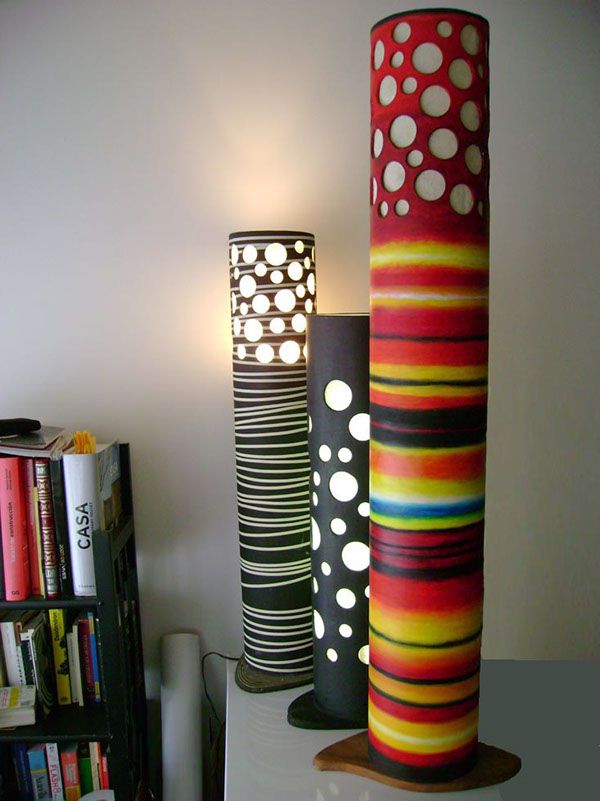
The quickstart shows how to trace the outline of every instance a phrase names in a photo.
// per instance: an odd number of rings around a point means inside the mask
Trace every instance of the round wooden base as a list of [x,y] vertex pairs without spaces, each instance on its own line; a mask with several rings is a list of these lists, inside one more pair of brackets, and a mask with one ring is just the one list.
[[353,773],[395,787],[412,791],[429,793],[459,791],[490,786],[506,781],[516,775],[521,767],[521,759],[510,752],[479,742],[477,762],[473,770],[461,777],[452,781],[425,784],[413,783],[394,778],[376,770],[369,759],[368,750],[368,732],[362,732],[338,742],[319,752],[312,762],[316,768],[323,771],[339,771]]
[[311,683],[313,678],[312,671],[298,674],[283,674],[262,672],[249,665],[244,656],[242,656],[237,665],[235,675],[236,684],[244,691],[255,693],[264,693],[293,688],[305,685]]
[[343,718],[332,715],[317,705],[313,689],[293,701],[288,708],[287,718],[289,724],[298,728],[327,730],[336,729],[354,729],[364,727],[367,723],[367,712],[359,718],[353,719]]

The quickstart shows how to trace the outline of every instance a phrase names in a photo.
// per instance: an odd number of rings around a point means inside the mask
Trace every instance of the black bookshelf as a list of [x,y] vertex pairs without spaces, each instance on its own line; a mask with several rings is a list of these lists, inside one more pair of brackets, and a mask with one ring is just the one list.
[[119,527],[114,531],[98,531],[94,533],[93,543],[97,593],[94,597],[66,597],[51,600],[35,597],[19,602],[0,601],[0,609],[94,609],[98,621],[97,642],[100,665],[102,702],[83,706],[56,706],[45,719],[38,721],[35,725],[0,731],[0,744],[23,741],[32,743],[101,741],[107,748],[111,786],[118,801],[134,801],[138,787],[148,782],[146,704],[131,484],[129,445],[120,445],[121,485],[123,515]]

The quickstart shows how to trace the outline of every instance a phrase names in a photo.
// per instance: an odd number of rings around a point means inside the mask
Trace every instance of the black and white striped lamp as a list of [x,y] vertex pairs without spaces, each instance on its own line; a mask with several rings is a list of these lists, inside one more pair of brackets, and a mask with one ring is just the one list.
[[312,680],[312,611],[310,589],[310,512],[309,489],[310,466],[307,437],[306,381],[306,318],[316,310],[315,235],[296,231],[248,231],[229,235],[236,467],[244,636],[244,654],[235,673],[239,687],[255,693],[302,685]]
[[288,708],[288,721],[294,726],[314,729],[357,728],[367,726],[369,513],[369,315],[355,315],[314,315],[308,322],[308,385],[309,447],[311,463],[312,569],[314,620],[314,689],[296,699]]

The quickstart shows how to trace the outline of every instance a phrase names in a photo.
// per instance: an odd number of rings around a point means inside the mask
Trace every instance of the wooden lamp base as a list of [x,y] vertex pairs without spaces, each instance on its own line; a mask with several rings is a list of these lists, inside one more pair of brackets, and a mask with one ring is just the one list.
[[361,732],[331,745],[317,754],[313,761],[314,766],[321,771],[337,771],[348,772],[380,782],[393,787],[427,793],[459,791],[485,787],[504,782],[516,775],[521,767],[521,759],[513,753],[479,742],[477,762],[473,770],[461,777],[450,781],[435,783],[417,783],[401,780],[379,772],[370,761],[368,751],[368,732]]
[[297,674],[280,674],[264,672],[257,670],[248,663],[243,655],[237,665],[235,675],[236,684],[244,691],[255,693],[265,693],[298,687],[311,683],[313,679],[312,671]]

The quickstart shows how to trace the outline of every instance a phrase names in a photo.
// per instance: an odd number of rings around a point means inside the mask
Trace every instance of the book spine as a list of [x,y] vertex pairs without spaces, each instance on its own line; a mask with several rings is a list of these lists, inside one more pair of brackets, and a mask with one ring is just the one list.
[[46,743],[46,756],[50,788],[52,801],[63,801],[64,795],[61,774],[60,758],[57,743]]
[[27,522],[24,493],[22,485],[20,461],[18,457],[0,458],[0,525],[2,532],[2,544],[6,601],[26,600],[30,593],[30,584],[27,533]]
[[14,743],[12,746],[12,760],[16,776],[18,792],[20,797],[20,801],[34,801],[33,788],[27,753],[27,746],[23,743]]
[[92,776],[93,790],[102,790],[101,781],[101,761],[100,742],[94,741],[89,743]]
[[60,757],[65,795],[65,801],[79,801],[81,796],[80,779],[77,755],[77,751],[75,747],[68,747],[61,750]]
[[63,609],[51,609],[49,612],[49,620],[52,644],[54,672],[56,684],[58,704],[63,705],[71,704],[72,700],[71,694],[69,670],[69,663],[67,650],[66,627],[66,611]]
[[12,621],[2,621],[0,624],[0,630],[8,680],[10,686],[25,684],[23,671],[19,667],[19,662],[17,655],[19,649],[16,637],[15,627]]
[[88,612],[87,615],[90,644],[90,651],[92,666],[92,672],[94,684],[94,698],[96,702],[101,702],[101,691],[99,665],[96,631],[96,623],[93,612]]
[[36,801],[50,801],[51,797],[49,779],[46,764],[44,746],[41,744],[28,749],[28,757],[33,789],[33,796]]
[[78,701],[76,683],[74,677],[74,665],[73,642],[73,635],[71,631],[66,633],[66,640],[68,663],[71,700],[73,704],[78,704]]
[[108,765],[108,758],[106,753],[101,755],[101,789],[110,789],[110,781]]
[[38,698],[43,709],[47,714],[55,701],[55,694],[52,669],[50,662],[50,644],[45,622],[38,623],[21,634],[21,640],[28,644],[33,666],[35,682],[38,692]]
[[42,541],[42,561],[47,594],[49,598],[58,598],[60,589],[54,518],[48,460],[36,458],[34,462],[35,479],[38,492],[38,500]]
[[50,460],[49,465],[54,515],[55,531],[58,557],[59,577],[62,596],[71,595],[73,590],[69,551],[69,539],[67,523],[63,478],[63,461]]
[[89,629],[87,619],[83,619],[78,621],[78,640],[83,683],[84,697],[88,700],[95,701],[95,689],[93,676],[92,659],[90,645]]
[[20,643],[19,648],[22,659],[24,674],[24,684],[33,685],[37,686],[35,675],[33,659],[31,652],[31,644],[29,640],[25,639]]
[[73,660],[72,673],[75,685],[76,685],[76,694],[78,706],[84,706],[84,698],[81,664],[81,653],[79,645],[79,621],[75,621],[72,628],[72,638]]
[[38,550],[37,535],[37,528],[38,522],[36,519],[38,512],[37,506],[38,500],[35,482],[34,468],[32,459],[24,459],[24,488],[26,503],[28,544],[29,554],[29,564],[31,591],[33,595],[42,595],[41,572],[40,560],[41,556]]
[[93,784],[91,764],[89,745],[88,743],[81,743],[79,747],[79,770],[81,789],[83,795],[93,792],[94,788]]
[[74,594],[78,596],[90,596],[96,593],[92,543],[92,532],[99,528],[99,519],[97,489],[97,463],[95,454],[64,454],[63,459],[63,467],[67,522]]

